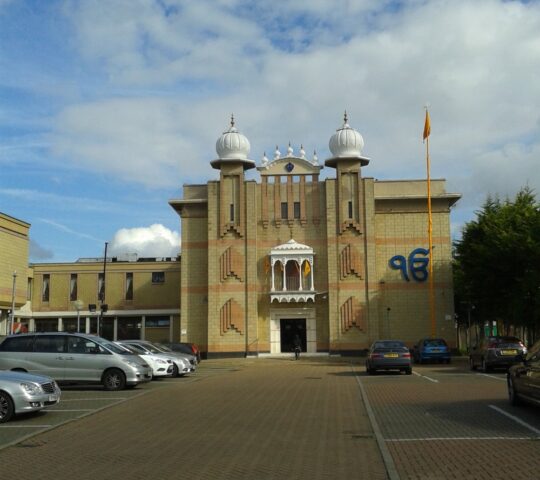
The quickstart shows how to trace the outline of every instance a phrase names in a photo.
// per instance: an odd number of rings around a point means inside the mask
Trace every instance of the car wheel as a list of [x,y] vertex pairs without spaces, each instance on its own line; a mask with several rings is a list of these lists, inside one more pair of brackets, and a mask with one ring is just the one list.
[[412,368],[410,367],[406,369],[405,370],[406,375],[411,375],[412,373]]
[[10,396],[6,392],[0,391],[0,423],[4,423],[10,420],[14,415],[14,407],[13,402]]
[[179,369],[177,365],[173,363],[172,377],[178,377],[179,375]]
[[125,374],[121,370],[117,369],[110,369],[105,372],[103,376],[102,381],[104,388],[109,391],[123,390],[126,385],[126,381]]
[[491,369],[487,363],[486,364],[485,358],[482,358],[481,369],[484,373],[488,373]]
[[510,374],[507,378],[508,395],[510,404],[514,406],[516,406],[520,404],[521,403],[519,398],[516,392],[514,383]]
[[470,370],[475,371],[477,368],[472,357],[469,357],[469,362]]
[[451,359],[449,358],[447,359],[446,359],[445,363],[448,364],[452,363],[451,362]]

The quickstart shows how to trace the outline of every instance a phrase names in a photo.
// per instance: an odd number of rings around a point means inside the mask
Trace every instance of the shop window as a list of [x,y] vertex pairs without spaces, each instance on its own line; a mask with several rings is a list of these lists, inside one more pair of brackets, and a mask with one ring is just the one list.
[[155,284],[161,284],[165,282],[165,273],[163,272],[152,272],[152,283]]
[[43,276],[42,291],[42,301],[45,302],[49,302],[50,294],[50,275],[48,274],[44,274]]
[[168,316],[154,316],[152,317],[146,317],[145,322],[145,327],[148,328],[169,328],[170,324],[170,317]]

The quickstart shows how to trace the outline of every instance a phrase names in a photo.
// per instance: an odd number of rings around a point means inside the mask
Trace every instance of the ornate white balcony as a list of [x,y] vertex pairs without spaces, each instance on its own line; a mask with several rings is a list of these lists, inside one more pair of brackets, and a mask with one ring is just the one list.
[[314,253],[311,247],[298,243],[292,239],[286,243],[278,246],[272,249],[270,255],[270,261],[272,277],[271,280],[271,303],[275,300],[281,303],[315,301],[315,296],[313,260]]

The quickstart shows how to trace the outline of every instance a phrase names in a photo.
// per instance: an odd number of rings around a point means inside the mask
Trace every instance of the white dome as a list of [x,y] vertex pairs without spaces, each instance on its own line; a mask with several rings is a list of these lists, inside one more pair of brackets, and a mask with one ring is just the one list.
[[330,150],[334,158],[355,158],[362,157],[362,150],[364,146],[364,141],[359,132],[349,126],[348,121],[347,114],[345,113],[343,126],[330,138],[329,145]]
[[247,138],[238,131],[234,125],[234,117],[232,117],[230,128],[222,134],[216,143],[216,151],[220,160],[248,160],[248,155],[250,151],[250,144]]

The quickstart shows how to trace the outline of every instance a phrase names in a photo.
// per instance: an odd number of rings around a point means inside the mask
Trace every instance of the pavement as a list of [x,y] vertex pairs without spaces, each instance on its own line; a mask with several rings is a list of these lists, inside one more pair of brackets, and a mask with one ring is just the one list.
[[230,479],[333,479],[393,479],[392,463],[387,463],[363,400],[361,387],[349,360],[329,357],[301,358],[298,362],[288,357],[274,359],[205,360],[195,376],[152,384],[152,388],[139,387],[140,393],[127,401],[57,427],[0,451],[0,476],[19,480],[54,479],[172,479],[183,478],[213,480]]
[[64,422],[36,435],[8,439],[10,427],[0,429],[0,478],[22,480],[144,479],[265,480],[341,479],[438,480],[454,479],[489,480],[499,479],[528,480],[540,478],[540,411],[533,406],[511,407],[507,401],[505,372],[488,374],[469,371],[466,359],[454,358],[451,365],[415,365],[413,375],[383,374],[368,377],[364,370],[364,359],[326,356],[303,357],[297,362],[292,357],[204,360],[196,374],[185,378],[164,379],[122,392],[106,392],[97,387],[92,393],[87,387],[65,388],[59,409],[9,423],[19,430],[65,417]]

